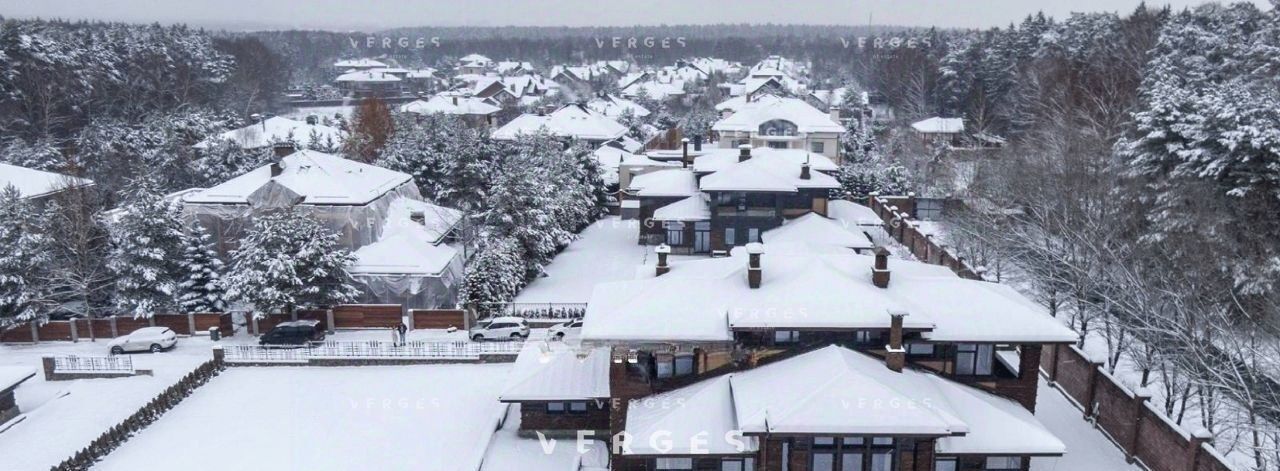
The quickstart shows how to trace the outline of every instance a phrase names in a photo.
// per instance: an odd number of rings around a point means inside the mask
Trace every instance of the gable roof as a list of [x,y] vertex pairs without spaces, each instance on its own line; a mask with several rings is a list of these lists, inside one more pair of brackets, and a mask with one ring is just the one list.
[[17,189],[22,198],[36,198],[59,192],[68,189],[86,187],[95,184],[92,180],[61,174],[22,167],[8,164],[0,163],[0,190],[11,185]]
[[762,241],[770,244],[779,243],[802,244],[809,244],[821,246],[831,246],[854,249],[867,249],[874,248],[874,244],[856,227],[845,227],[841,222],[828,218],[816,213],[810,212],[798,218],[787,221],[781,226],[765,232],[761,236]]
[[266,147],[291,138],[304,147],[330,140],[337,144],[341,144],[346,136],[340,129],[328,126],[308,123],[278,116],[274,116],[253,124],[225,132],[197,143],[193,147],[200,149],[211,147],[220,141],[231,141],[245,149],[253,149]]
[[301,200],[299,204],[318,205],[366,205],[384,194],[413,180],[410,175],[315,151],[301,150],[281,159],[282,174],[272,177],[271,165],[265,165],[210,188],[184,195],[182,199],[185,203],[198,204],[249,204],[252,195],[269,186],[277,186],[293,193]]
[[372,69],[368,70],[359,70],[342,74],[333,80],[340,83],[347,82],[382,83],[398,82],[402,80],[399,77],[385,70],[377,69]]
[[386,63],[372,59],[364,58],[352,59],[338,61],[333,64],[335,68],[349,69],[350,68],[380,68],[389,66]]
[[634,176],[631,180],[628,191],[640,197],[686,197],[699,194],[697,179],[692,172],[684,168],[672,168],[659,170]]
[[606,95],[601,97],[596,97],[587,103],[588,107],[611,118],[617,118],[623,115],[625,111],[630,110],[635,117],[642,118],[650,115],[650,111],[641,105],[631,100],[610,95]]
[[923,133],[939,133],[943,134],[960,133],[964,131],[964,126],[963,119],[959,118],[949,118],[933,117],[912,123],[911,127],[918,132]]
[[761,124],[773,120],[786,120],[795,124],[798,132],[809,133],[819,132],[840,133],[844,132],[844,127],[835,121],[827,114],[799,99],[778,97],[773,95],[764,95],[743,104],[735,113],[715,123],[711,128],[716,131],[756,132]]
[[711,216],[709,198],[704,194],[700,193],[666,205],[655,210],[651,219],[657,221],[709,221]]
[[[798,161],[783,154],[769,152],[756,155],[745,161],[738,162],[736,159],[731,163],[702,178],[699,186],[702,191],[732,191],[793,193],[803,189],[830,189],[839,188],[840,184],[833,176],[814,170],[811,165],[808,179],[801,178],[804,161]],[[695,170],[697,170],[697,158],[695,158]]]
[[[462,211],[408,198],[398,198],[389,205],[381,236],[377,241],[363,246],[354,252],[357,261],[347,268],[352,275],[384,274],[441,275],[460,254],[458,249],[443,243],[445,237],[462,219]],[[414,221],[412,216],[415,212],[423,216],[422,223]]]
[[487,115],[502,111],[499,107],[492,105],[484,99],[472,96],[454,96],[436,95],[427,100],[417,100],[400,106],[399,111],[404,112],[410,112],[420,114],[429,114],[440,113],[454,115]]
[[605,140],[618,138],[626,134],[627,128],[608,117],[585,106],[570,103],[547,115],[523,114],[495,131],[492,135],[493,139],[506,140],[515,140],[521,135],[533,134],[544,131],[554,136],[593,140]]
[[609,372],[610,364],[610,349],[606,347],[589,349],[585,352],[574,351],[562,342],[529,342],[520,352],[511,371],[511,381],[498,399],[503,402],[604,399],[610,398]]

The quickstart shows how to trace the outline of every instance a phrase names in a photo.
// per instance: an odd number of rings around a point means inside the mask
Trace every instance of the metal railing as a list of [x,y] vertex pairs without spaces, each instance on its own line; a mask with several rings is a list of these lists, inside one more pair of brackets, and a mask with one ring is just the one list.
[[132,362],[132,358],[128,356],[118,356],[99,357],[63,356],[54,357],[54,372],[94,372],[131,373],[135,371]]
[[224,346],[224,360],[228,362],[255,363],[305,363],[313,359],[477,359],[486,354],[517,354],[523,348],[523,342],[437,342],[417,341],[399,345],[392,342],[372,341],[357,342],[322,342],[299,348],[280,348],[245,345],[234,345]]
[[570,320],[584,317],[587,309],[587,303],[516,303],[480,303],[477,307],[480,320],[496,317],[518,317],[533,320]]

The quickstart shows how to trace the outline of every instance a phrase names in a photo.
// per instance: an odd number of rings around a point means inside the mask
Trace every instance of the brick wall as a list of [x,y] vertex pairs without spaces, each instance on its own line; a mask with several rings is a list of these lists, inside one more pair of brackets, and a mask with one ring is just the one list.
[[1147,397],[1130,391],[1111,376],[1100,370],[1101,364],[1089,361],[1083,353],[1074,346],[1056,345],[1044,349],[1042,356],[1045,374],[1050,382],[1084,409],[1085,418],[1096,420],[1097,427],[1106,432],[1130,459],[1139,461],[1152,471],[1230,471],[1233,469],[1207,444],[1211,437],[1204,433],[1188,434],[1152,406]]
[[610,429],[610,401],[606,399],[588,401],[586,413],[578,414],[563,413],[551,414],[547,412],[546,402],[521,402],[521,431],[560,431],[595,430],[604,431]]
[[962,278],[978,280],[984,279],[969,264],[929,236],[920,232],[914,221],[914,198],[894,196],[871,196],[866,203],[884,221],[886,231],[896,240],[909,249],[916,258],[924,262],[948,267]]
[[[181,314],[159,314],[150,319],[136,319],[132,317],[120,317],[50,321],[39,325],[37,329],[37,339],[32,338],[30,324],[19,324],[0,332],[0,342],[9,343],[28,343],[34,340],[45,341],[58,341],[108,339],[118,335],[126,335],[138,329],[154,325],[169,328],[179,335],[193,335],[207,332],[209,327],[218,326],[224,334],[232,332],[233,327],[230,313],[196,313],[191,315]],[[193,319],[196,327],[194,333],[191,328]]]
[[466,310],[426,310],[416,309],[410,311],[413,321],[413,327],[416,329],[446,329],[450,327],[455,327],[459,329],[464,329],[466,325]]

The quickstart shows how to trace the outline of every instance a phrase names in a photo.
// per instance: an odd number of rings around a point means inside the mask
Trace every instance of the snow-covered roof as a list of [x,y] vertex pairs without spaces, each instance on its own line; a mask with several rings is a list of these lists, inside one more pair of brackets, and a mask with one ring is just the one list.
[[495,70],[500,73],[504,73],[516,70],[532,70],[533,66],[530,62],[512,61],[499,61],[496,65]]
[[511,370],[511,381],[499,398],[504,402],[605,399],[610,397],[609,375],[610,363],[610,349],[606,347],[596,348],[580,351],[568,347],[562,342],[529,342],[518,356]]
[[960,133],[964,131],[964,126],[963,119],[959,118],[949,118],[933,117],[913,123],[911,127],[918,132],[923,133],[938,133],[947,134]]
[[[741,162],[736,161],[701,179],[699,187],[703,191],[793,192],[803,189],[830,189],[839,188],[840,184],[834,177],[810,168],[808,179],[802,178],[803,161],[798,162],[794,159],[778,153],[763,153]],[[695,157],[695,170],[698,164]]]
[[711,213],[709,199],[705,194],[700,193],[669,204],[655,210],[651,219],[658,221],[705,221],[710,220]]
[[610,118],[585,106],[569,104],[547,115],[523,114],[492,133],[492,138],[502,140],[515,140],[521,135],[535,134],[540,131],[544,131],[554,136],[593,140],[605,140],[618,138],[626,134],[627,128]]
[[[763,157],[767,159],[779,159],[788,160],[797,166],[807,162],[811,165],[811,170],[825,172],[836,172],[840,167],[827,156],[810,152],[804,149],[777,149],[766,147],[755,147],[750,150],[752,157]],[[702,151],[689,151],[694,158],[693,167],[696,173],[711,173],[731,167],[738,164],[740,149],[718,148],[712,148],[704,147]],[[668,157],[678,157],[681,151],[677,150],[673,156],[661,153],[670,151],[654,151],[649,154]]]
[[623,115],[625,111],[630,110],[635,117],[642,118],[647,116],[651,113],[648,109],[628,99],[606,95],[602,97],[597,97],[587,103],[588,107],[611,118],[617,118]]
[[22,366],[0,366],[0,391],[12,389],[21,383],[34,376],[37,371],[33,368]]
[[399,111],[404,112],[410,112],[420,114],[429,114],[440,113],[454,115],[488,115],[502,110],[498,107],[493,105],[484,99],[472,96],[450,96],[436,95],[427,100],[417,100],[400,106]]
[[367,58],[343,60],[334,63],[335,68],[347,69],[356,68],[354,69],[380,68],[389,66],[387,63]]
[[674,168],[654,171],[635,176],[631,180],[628,191],[640,197],[686,197],[699,194],[698,184],[694,173],[684,168]]
[[354,82],[377,83],[400,82],[401,78],[391,73],[376,69],[362,70],[342,74],[335,78],[334,82]]
[[483,55],[473,53],[462,57],[458,61],[465,66],[487,66],[492,63],[491,59]]
[[642,94],[646,95],[651,99],[658,101],[662,101],[674,96],[682,96],[685,94],[684,89],[685,80],[673,80],[668,82],[664,82],[655,80],[649,80],[631,84],[622,90],[621,94],[626,97],[636,97]]
[[867,206],[850,201],[844,200],[830,200],[828,203],[828,213],[832,218],[842,222],[846,227],[863,226],[883,226],[883,221],[875,212]]
[[746,449],[737,449],[731,441],[723,439],[728,433],[747,434],[911,435],[939,437],[938,453],[1062,455],[1066,447],[1027,411],[1014,402],[928,373],[907,369],[897,373],[887,368],[881,360],[837,346],[831,346],[750,370],[719,376],[661,394],[631,400],[625,428],[635,445],[649,442],[651,438],[669,438],[677,447],[666,451],[643,445],[630,451],[635,455],[689,454],[690,439],[702,432],[712,453],[733,454],[753,451],[758,444],[748,440]]
[[998,284],[959,278],[946,267],[905,260],[891,260],[889,267],[893,278],[887,289],[872,285],[873,255],[772,250],[766,246],[762,259],[762,284],[754,290],[747,285],[747,254],[736,248],[729,257],[674,262],[671,271],[661,276],[645,271],[640,279],[597,284],[589,301],[581,338],[588,341],[615,342],[673,341],[690,342],[732,342],[735,329],[884,329],[889,327],[890,311],[907,312],[904,328],[929,331],[926,337],[937,341],[1028,342],[1073,342],[1077,335],[1030,302]]
[[790,220],[780,227],[764,232],[761,237],[763,242],[771,244],[775,243],[808,244],[822,246],[833,246],[854,249],[867,249],[874,248],[874,244],[856,227],[845,227],[841,222],[830,219],[816,213],[810,212],[798,218]]
[[635,154],[614,145],[607,144],[599,147],[592,153],[600,164],[605,183],[618,183],[620,166],[639,167],[668,167],[678,165],[673,163],[657,161],[642,155]]
[[409,70],[406,74],[407,78],[435,78],[436,69],[432,68],[421,68],[417,69]]
[[282,186],[300,198],[300,204],[317,205],[366,205],[384,194],[412,180],[410,175],[316,151],[302,150],[284,157],[281,162],[281,174],[273,177],[271,165],[265,165],[210,188],[186,195],[181,199],[187,204],[249,204],[251,197],[260,190],[272,183]]
[[23,198],[37,198],[68,189],[94,185],[92,180],[61,174],[22,167],[8,164],[0,163],[0,189],[10,186],[15,187]]
[[312,124],[283,117],[275,116],[250,125],[222,133],[194,145],[195,148],[208,148],[222,141],[232,141],[242,148],[249,149],[268,147],[275,143],[291,139],[304,147],[331,141],[335,144],[342,144],[345,134],[337,128],[318,124]]
[[807,133],[839,133],[844,132],[844,128],[827,114],[799,99],[778,97],[773,95],[764,95],[754,100],[745,102],[736,112],[714,124],[712,128],[715,131],[757,132],[761,124],[774,120],[784,120],[795,124],[798,132]]

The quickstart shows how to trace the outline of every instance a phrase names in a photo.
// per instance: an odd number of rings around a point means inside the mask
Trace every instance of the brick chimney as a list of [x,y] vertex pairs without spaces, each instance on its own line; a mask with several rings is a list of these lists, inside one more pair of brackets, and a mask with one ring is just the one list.
[[694,136],[694,150],[701,153],[703,140],[703,136],[699,134]]
[[801,180],[811,180],[811,168],[810,163],[806,160],[802,165],[800,175]]
[[901,372],[905,364],[905,349],[903,346],[903,319],[908,314],[904,311],[894,310],[890,310],[889,313],[891,320],[889,343],[886,347],[886,364],[889,369],[897,372]]
[[455,106],[459,105],[458,104],[458,97],[459,96],[456,95],[452,96],[452,104]]
[[874,285],[880,288],[887,288],[890,280],[890,271],[888,267],[888,258],[889,254],[888,250],[883,247],[878,247],[875,252],[875,258],[874,267],[872,273],[872,280]]
[[309,125],[317,125],[319,121],[319,119],[317,115],[313,114],[310,114],[306,116],[305,122]]
[[840,111],[838,108],[832,107],[829,112],[830,119],[836,123],[840,123]]
[[756,242],[746,244],[746,249],[749,258],[748,275],[748,283],[750,288],[757,289],[760,287],[762,280],[762,275],[761,256],[764,252],[764,248],[763,244]]
[[743,162],[749,160],[751,157],[751,146],[748,144],[743,144],[739,146],[740,154],[739,152],[738,162]]
[[668,256],[672,249],[666,244],[660,244],[655,249],[655,253],[657,254],[658,260],[656,268],[656,276],[660,276],[671,271],[668,262]]
[[682,167],[688,168],[691,160],[689,154],[689,144],[690,140],[687,138],[681,138],[682,148]]
[[290,142],[275,142],[272,146],[274,155],[277,159],[281,159],[296,152],[296,148],[294,144]]

